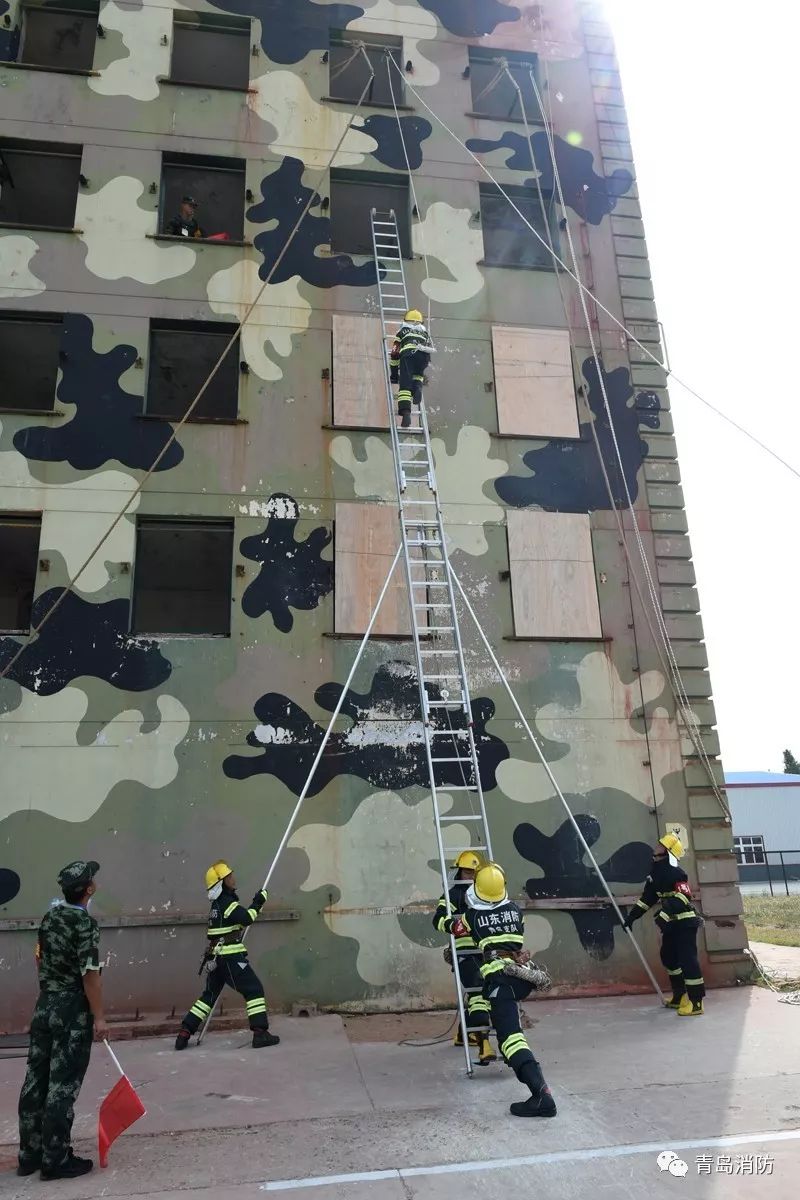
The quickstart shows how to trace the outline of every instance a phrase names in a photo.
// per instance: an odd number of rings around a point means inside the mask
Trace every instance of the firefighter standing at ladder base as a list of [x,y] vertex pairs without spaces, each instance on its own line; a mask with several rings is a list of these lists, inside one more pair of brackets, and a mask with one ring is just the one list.
[[672,984],[672,997],[665,1006],[676,1010],[679,1016],[703,1016],[704,980],[701,973],[697,949],[697,934],[702,922],[692,902],[691,891],[685,871],[669,859],[671,854],[676,861],[684,855],[684,849],[677,835],[668,832],[655,846],[650,873],[646,879],[641,897],[627,914],[624,924],[629,931],[636,920],[657,903],[660,907],[654,918],[662,936],[660,956]]
[[522,1032],[518,1003],[529,996],[535,985],[515,973],[527,961],[527,953],[523,951],[524,921],[519,907],[508,897],[504,873],[496,863],[488,863],[480,868],[466,894],[464,915],[454,925],[454,933],[462,927],[469,931],[484,956],[479,971],[484,981],[484,996],[489,1000],[492,1020],[501,1054],[521,1082],[529,1088],[531,1095],[527,1100],[510,1104],[510,1112],[517,1117],[555,1117],[557,1109],[538,1062],[534,1057]]
[[421,389],[425,371],[429,364],[434,347],[420,311],[415,309],[409,309],[397,334],[390,355],[390,378],[392,383],[399,383],[398,399],[398,414],[401,418],[401,427],[410,428],[412,399],[418,406],[421,402]]
[[[454,936],[460,981],[463,989],[481,989],[467,992],[465,996],[467,1027],[475,1032],[468,1032],[469,1044],[479,1048],[479,1064],[485,1065],[496,1060],[488,1035],[488,1027],[490,1019],[490,1003],[482,994],[482,982],[479,969],[480,952],[470,934],[465,933],[460,936]],[[448,892],[450,911],[448,916],[446,899],[443,894],[434,913],[433,924],[438,931],[450,934],[454,919],[465,912],[465,892],[474,879],[476,872],[484,863],[483,857],[471,849],[460,853],[454,863],[456,873],[453,885]],[[453,1042],[455,1046],[463,1046],[463,1035],[460,1024]],[[450,946],[445,951],[445,959],[452,966]]]
[[243,929],[254,923],[268,896],[264,890],[257,891],[248,909],[241,905],[235,890],[236,882],[230,866],[218,861],[205,874],[208,897],[212,902],[207,931],[209,941],[200,970],[209,969],[205,990],[183,1019],[175,1044],[175,1050],[185,1050],[190,1038],[209,1015],[226,984],[240,993],[245,1000],[249,1025],[253,1032],[252,1047],[259,1048],[278,1044],[280,1039],[269,1032],[267,1009],[263,986],[250,964],[246,949],[241,939]]

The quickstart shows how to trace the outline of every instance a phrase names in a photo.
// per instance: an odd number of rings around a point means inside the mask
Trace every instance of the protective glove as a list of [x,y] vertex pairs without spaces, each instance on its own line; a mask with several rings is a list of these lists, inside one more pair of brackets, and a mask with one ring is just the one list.
[[267,893],[265,889],[260,889],[254,896],[250,906],[258,911],[260,911],[267,899]]

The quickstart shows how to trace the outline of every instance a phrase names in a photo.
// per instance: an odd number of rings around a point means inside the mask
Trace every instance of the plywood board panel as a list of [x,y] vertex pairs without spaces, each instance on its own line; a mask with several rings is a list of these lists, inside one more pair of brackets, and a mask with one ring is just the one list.
[[[350,634],[364,634],[399,543],[399,527],[397,513],[393,507],[374,504],[344,502],[336,504],[335,547],[335,632]],[[409,609],[405,576],[402,563],[398,563],[392,582],[383,602],[374,630],[375,634],[410,634]]]
[[347,314],[333,314],[333,424],[343,426],[368,427],[388,427],[385,380],[382,356],[381,328],[379,318]]
[[577,438],[580,434],[575,394],[569,331],[493,326],[492,335],[499,433],[546,437]]
[[508,538],[515,631],[517,636],[549,638],[599,638],[602,634],[589,517],[584,514],[567,514],[508,510]]

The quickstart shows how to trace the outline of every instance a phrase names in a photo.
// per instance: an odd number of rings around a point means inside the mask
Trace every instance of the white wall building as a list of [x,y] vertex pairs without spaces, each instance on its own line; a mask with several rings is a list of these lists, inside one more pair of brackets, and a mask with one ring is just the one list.
[[739,869],[740,880],[743,885],[756,885],[751,890],[768,890],[770,881],[775,894],[800,891],[800,776],[759,771],[726,773],[725,782],[732,815],[734,843]]

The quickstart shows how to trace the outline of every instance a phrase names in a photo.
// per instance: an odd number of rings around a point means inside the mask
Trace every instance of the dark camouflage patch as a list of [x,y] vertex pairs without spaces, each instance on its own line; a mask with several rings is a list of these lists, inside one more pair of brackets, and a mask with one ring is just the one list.
[[[119,378],[137,360],[138,352],[132,345],[120,344],[105,354],[96,353],[92,347],[93,321],[83,314],[67,314],[64,318],[62,377],[57,390],[58,401],[76,407],[74,416],[61,425],[39,425],[19,430],[13,440],[14,447],[28,459],[49,462],[67,462],[77,470],[95,470],[111,460],[140,471],[149,468],[172,434],[172,425],[162,420],[142,420],[143,398],[126,392],[119,386]],[[184,459],[180,443],[174,442],[156,469],[162,472],[176,466]]]
[[307,611],[314,609],[333,588],[333,563],[322,558],[322,552],[332,543],[332,533],[324,526],[313,529],[304,541],[295,541],[295,532],[298,522],[298,506],[291,496],[278,493],[270,497],[268,504],[277,513],[270,517],[263,533],[244,538],[239,545],[242,556],[262,564],[258,577],[247,587],[242,598],[242,611],[252,619],[270,611],[276,629],[283,633],[291,632],[294,621],[291,608]]
[[[36,694],[47,696],[57,693],[72,680],[85,676],[97,677],[122,690],[143,691],[158,687],[170,676],[172,667],[156,643],[129,635],[129,601],[122,599],[93,604],[70,591],[34,641],[27,642],[27,650],[6,676]],[[62,592],[60,587],[43,592],[34,602],[31,623],[35,627]],[[13,656],[21,645],[15,638],[0,638],[0,670]]]
[[21,884],[20,877],[16,872],[8,868],[0,868],[0,905],[5,905],[15,898],[19,892]]
[[415,171],[422,165],[423,159],[422,142],[431,136],[432,126],[429,121],[417,116],[401,117],[402,137],[395,116],[371,115],[365,119],[361,128],[378,142],[378,148],[372,152],[372,156],[385,166],[400,171],[408,170],[403,149],[403,140],[405,142],[410,168]]
[[[527,477],[509,474],[493,483],[501,501],[516,507],[539,506],[562,512],[584,513],[610,509],[608,494],[599,466],[597,452],[588,423],[580,423],[580,440],[553,439],[541,448],[528,451],[522,457],[522,462],[533,474]],[[647,444],[639,434],[641,423],[658,430],[660,405],[658,394],[651,392],[638,393],[634,404],[629,403],[634,395],[629,373],[624,367],[603,374],[624,471],[624,477],[633,501],[638,497],[638,473],[647,451]],[[587,401],[595,419],[594,426],[612,487],[616,508],[627,504],[621,480],[613,441],[594,358],[587,358],[581,368],[588,385]]]
[[272,62],[280,64],[294,64],[300,62],[310,51],[328,49],[330,29],[345,29],[350,22],[358,19],[366,13],[362,7],[339,3],[320,4],[309,0],[271,0],[269,11],[265,12],[263,0],[209,0],[213,7],[231,14],[254,18],[261,21],[261,44],[265,53]]
[[[554,140],[556,161],[566,204],[589,224],[599,225],[603,218],[615,209],[617,200],[629,191],[633,182],[632,173],[620,167],[608,177],[598,175],[594,170],[594,158],[590,151],[573,146],[557,136]],[[526,172],[532,170],[531,145],[541,188],[548,192],[554,190],[554,178],[550,153],[546,134],[540,131],[531,135],[530,145],[524,135],[506,130],[498,140],[471,138],[466,143],[468,148],[479,155],[505,148],[510,151],[505,163],[506,168]],[[525,185],[535,188],[535,179],[526,179]],[[538,114],[527,114],[532,119]]]
[[[340,254],[322,258],[317,255],[318,248],[331,243],[331,223],[329,218],[318,216],[309,211],[272,279],[273,283],[285,282],[296,275],[315,287],[328,288],[336,286],[373,287],[376,283],[376,267],[372,261],[360,266],[355,265],[351,256]],[[274,223],[274,228],[256,235],[254,245],[264,258],[258,274],[262,280],[266,278],[284,247],[288,237],[312,191],[302,184],[303,162],[297,158],[285,157],[276,171],[264,177],[261,183],[262,201],[255,204],[247,212],[248,221],[265,224]]]
[[[550,838],[531,823],[522,823],[514,829],[513,841],[519,855],[543,869],[543,876],[526,880],[525,890],[531,899],[557,897],[587,897],[604,895],[601,885],[592,867],[584,861],[584,850],[570,821],[566,819]],[[612,908],[604,906],[593,911],[566,909],[574,924],[582,946],[591,957],[600,960],[609,958],[614,949],[614,928],[619,922]],[[647,875],[652,856],[652,847],[642,842],[623,843],[604,863],[597,864],[608,883],[623,883],[638,887]],[[582,806],[592,803],[592,796],[598,797],[596,790],[584,796],[566,794],[565,798],[588,845],[593,846],[601,835],[601,825],[597,817],[576,811]],[[598,806],[608,812],[631,800],[625,794],[604,788]]]
[[434,14],[439,20],[444,28],[456,36],[468,38],[478,38],[492,33],[499,24],[518,21],[521,13],[516,6],[497,0],[418,0],[420,7]]
[[[404,662],[382,665],[375,673],[371,690],[366,694],[349,691],[341,712],[353,722],[349,731],[332,734],[308,794],[314,797],[336,776],[352,774],[377,787],[396,791],[411,786],[428,787],[428,776],[419,710],[419,696],[415,670]],[[296,795],[300,794],[325,730],[288,697],[279,693],[268,693],[256,703],[254,711],[260,725],[245,740],[259,755],[231,755],[224,760],[223,769],[228,777],[243,780],[259,774],[274,774]],[[482,786],[487,792],[496,786],[496,767],[510,755],[506,743],[485,731],[495,713],[493,701],[480,697],[472,701],[475,741],[478,748]],[[467,755],[464,727],[453,718],[454,736],[437,738],[437,754]],[[332,713],[341,692],[341,684],[327,683],[316,690],[314,700],[322,708]],[[459,763],[449,763],[436,768],[445,786],[464,783]],[[447,728],[445,720],[437,718],[436,727]],[[417,722],[413,731],[408,722]]]

